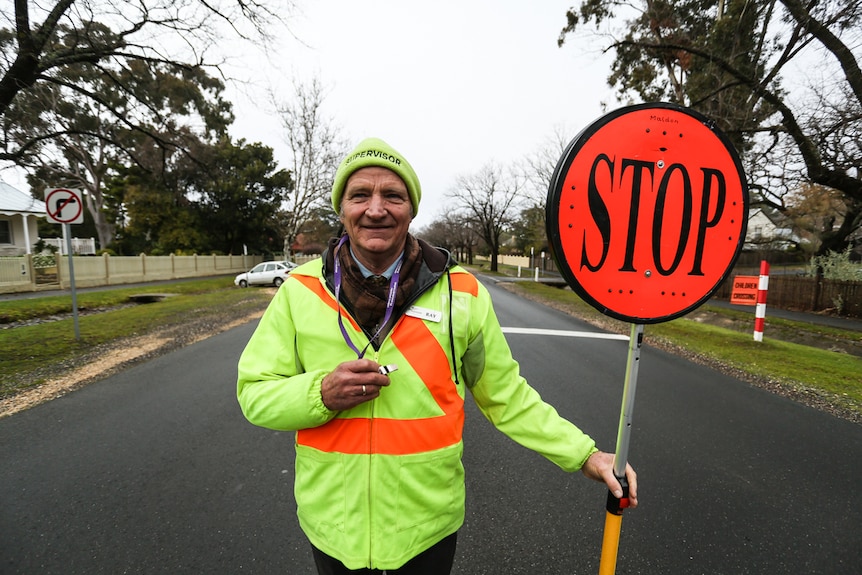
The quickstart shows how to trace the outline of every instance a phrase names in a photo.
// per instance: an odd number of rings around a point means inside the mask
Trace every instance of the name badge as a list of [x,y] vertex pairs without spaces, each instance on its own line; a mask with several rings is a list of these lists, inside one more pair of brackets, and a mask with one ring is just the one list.
[[428,321],[440,322],[442,318],[442,312],[420,307],[413,305],[404,313],[408,316],[417,318]]

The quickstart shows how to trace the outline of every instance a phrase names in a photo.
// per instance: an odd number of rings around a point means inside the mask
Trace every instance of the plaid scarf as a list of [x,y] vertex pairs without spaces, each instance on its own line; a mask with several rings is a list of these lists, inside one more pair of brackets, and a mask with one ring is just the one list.
[[[342,271],[341,302],[351,313],[369,337],[376,332],[385,314],[389,285],[389,280],[381,276],[364,277],[358,265],[351,255],[348,243],[339,250],[338,256]],[[404,257],[400,272],[400,277],[395,300],[395,309],[389,324],[383,328],[374,344],[378,345],[385,337],[400,314],[398,313],[413,291],[421,267],[422,251],[417,240],[409,234],[406,239]],[[330,253],[334,252],[335,243],[330,243]]]

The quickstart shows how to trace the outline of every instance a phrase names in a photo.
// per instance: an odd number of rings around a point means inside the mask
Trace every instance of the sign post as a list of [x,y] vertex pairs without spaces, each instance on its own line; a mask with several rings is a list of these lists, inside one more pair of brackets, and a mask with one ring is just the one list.
[[767,298],[769,278],[769,265],[766,260],[762,260],[761,263],[757,294],[755,317],[755,323],[753,339],[758,342],[762,342],[765,323]]
[[550,186],[546,210],[547,234],[561,273],[574,291],[603,314],[631,323],[627,366],[613,471],[625,489],[621,499],[609,492],[599,575],[611,575],[615,572],[622,513],[629,503],[625,477],[644,324],[665,322],[687,314],[708,300],[728,274],[743,246],[747,224],[748,194],[741,163],[729,140],[704,116],[675,104],[657,103],[625,107],[601,117],[575,137],[559,160]]
[[48,221],[62,224],[68,259],[75,339],[80,340],[80,333],[72,247],[70,224],[78,224],[83,223],[83,199],[80,190],[63,188],[47,188],[45,192],[45,202]]

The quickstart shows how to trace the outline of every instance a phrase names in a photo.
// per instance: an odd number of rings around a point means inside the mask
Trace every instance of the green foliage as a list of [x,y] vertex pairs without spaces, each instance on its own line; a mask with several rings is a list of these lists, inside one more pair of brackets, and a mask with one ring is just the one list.
[[[249,41],[268,39],[267,27],[283,20],[279,10],[262,3],[154,2],[55,2],[43,5],[27,0],[17,3],[14,12],[0,26],[0,58],[7,66],[0,66],[0,159],[28,169],[31,188],[39,193],[46,187],[66,186],[81,189],[86,197],[85,223],[75,230],[79,237],[98,237],[99,246],[123,254],[219,251],[236,253],[245,244],[282,246],[272,225],[259,225],[271,216],[256,217],[249,225],[257,231],[243,230],[225,215],[236,206],[218,204],[210,211],[202,197],[212,185],[200,186],[210,169],[215,183],[226,173],[252,168],[240,159],[226,167],[206,160],[207,148],[225,137],[234,118],[231,103],[223,98],[225,73],[208,48],[230,36]],[[252,170],[236,176],[254,193],[253,184],[261,181]],[[38,222],[42,238],[60,235],[56,225]],[[265,187],[285,185],[271,169]],[[244,213],[236,213],[235,221],[243,220]]]
[[286,189],[291,185],[290,173],[277,168],[272,149],[259,143],[247,144],[243,140],[233,143],[226,137],[213,144],[197,142],[192,156],[179,156],[172,162],[148,171],[140,167],[118,168],[115,176],[108,180],[107,187],[123,208],[122,218],[123,224],[118,230],[116,245],[122,254],[148,253],[154,255],[177,253],[243,253],[243,246],[253,253],[269,253],[282,250],[283,242],[277,226],[276,214]]
[[286,193],[292,186],[291,173],[277,168],[272,149],[259,143],[247,144],[241,139],[235,144],[228,139],[223,139],[206,151],[206,170],[196,170],[188,182],[198,198],[197,203],[200,216],[205,225],[202,230],[206,235],[207,249],[236,254],[243,253],[244,246],[256,253],[270,253],[283,250],[283,238],[278,228],[277,213]]
[[[762,80],[765,62],[775,48],[762,38],[760,26],[766,4],[725,1],[723,15],[717,18],[715,2],[708,0],[658,0],[644,3],[640,10],[618,27],[624,39],[614,44],[616,55],[608,80],[609,85],[617,88],[620,101],[628,101],[633,96],[643,102],[668,101],[695,108],[717,122],[739,150],[747,149],[746,133],[769,115],[773,110],[752,98],[750,86]],[[589,0],[583,2],[576,14],[570,12],[569,24],[563,31],[560,42],[579,26],[593,22],[597,27],[606,21],[613,21],[620,4],[615,0]],[[744,76],[748,85],[739,81],[739,76]]]
[[35,243],[34,247],[36,254],[42,254],[43,252],[47,252],[50,254],[56,254],[59,250],[55,245],[51,244],[47,244],[40,235],[40,239]]
[[812,257],[807,272],[811,276],[816,276],[819,269],[824,279],[851,281],[862,281],[862,263],[851,261],[852,249],[849,247],[842,252],[829,251],[828,253],[821,255]]
[[519,253],[529,255],[531,247],[536,254],[543,251],[548,252],[548,243],[546,235],[545,214],[545,210],[543,206],[532,206],[521,211],[520,216],[514,223],[510,231],[513,235],[515,239],[515,244]]
[[34,268],[47,268],[52,267],[56,265],[56,254],[55,256],[56,248],[51,254],[45,254],[41,253],[32,255],[32,259]]
[[[92,228],[87,236],[98,236],[100,247],[109,247],[115,239],[115,228],[125,223],[120,212],[121,202],[112,197],[104,183],[126,164],[154,171],[174,156],[186,152],[199,140],[222,135],[233,120],[230,105],[219,97],[224,88],[220,80],[210,77],[202,66],[190,66],[163,59],[133,58],[108,58],[106,53],[96,57],[68,62],[54,69],[50,81],[41,81],[20,92],[5,111],[3,120],[8,128],[6,144],[21,150],[16,162],[29,169],[32,189],[60,186],[80,188],[87,197],[86,224]],[[49,39],[43,57],[50,58],[54,52],[85,49],[94,53],[101,48],[108,51],[124,46],[123,36],[102,23],[88,22],[83,37],[80,30],[62,24]],[[181,237],[178,241],[193,245],[195,238]]]

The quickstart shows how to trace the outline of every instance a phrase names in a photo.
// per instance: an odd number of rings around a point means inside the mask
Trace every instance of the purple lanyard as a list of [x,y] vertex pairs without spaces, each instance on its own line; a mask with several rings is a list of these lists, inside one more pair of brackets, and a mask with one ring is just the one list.
[[344,235],[339,241],[334,251],[334,269],[335,297],[337,305],[338,322],[343,337],[348,346],[356,352],[359,359],[362,359],[368,347],[379,335],[390,320],[394,308],[401,267],[403,260],[403,256],[399,261],[391,277],[390,282],[385,313],[384,318],[377,332],[369,339],[369,343],[360,351],[354,344],[350,338],[343,324],[340,302],[340,296],[342,277],[341,267],[339,262],[338,253],[340,249],[348,240],[348,236]]

